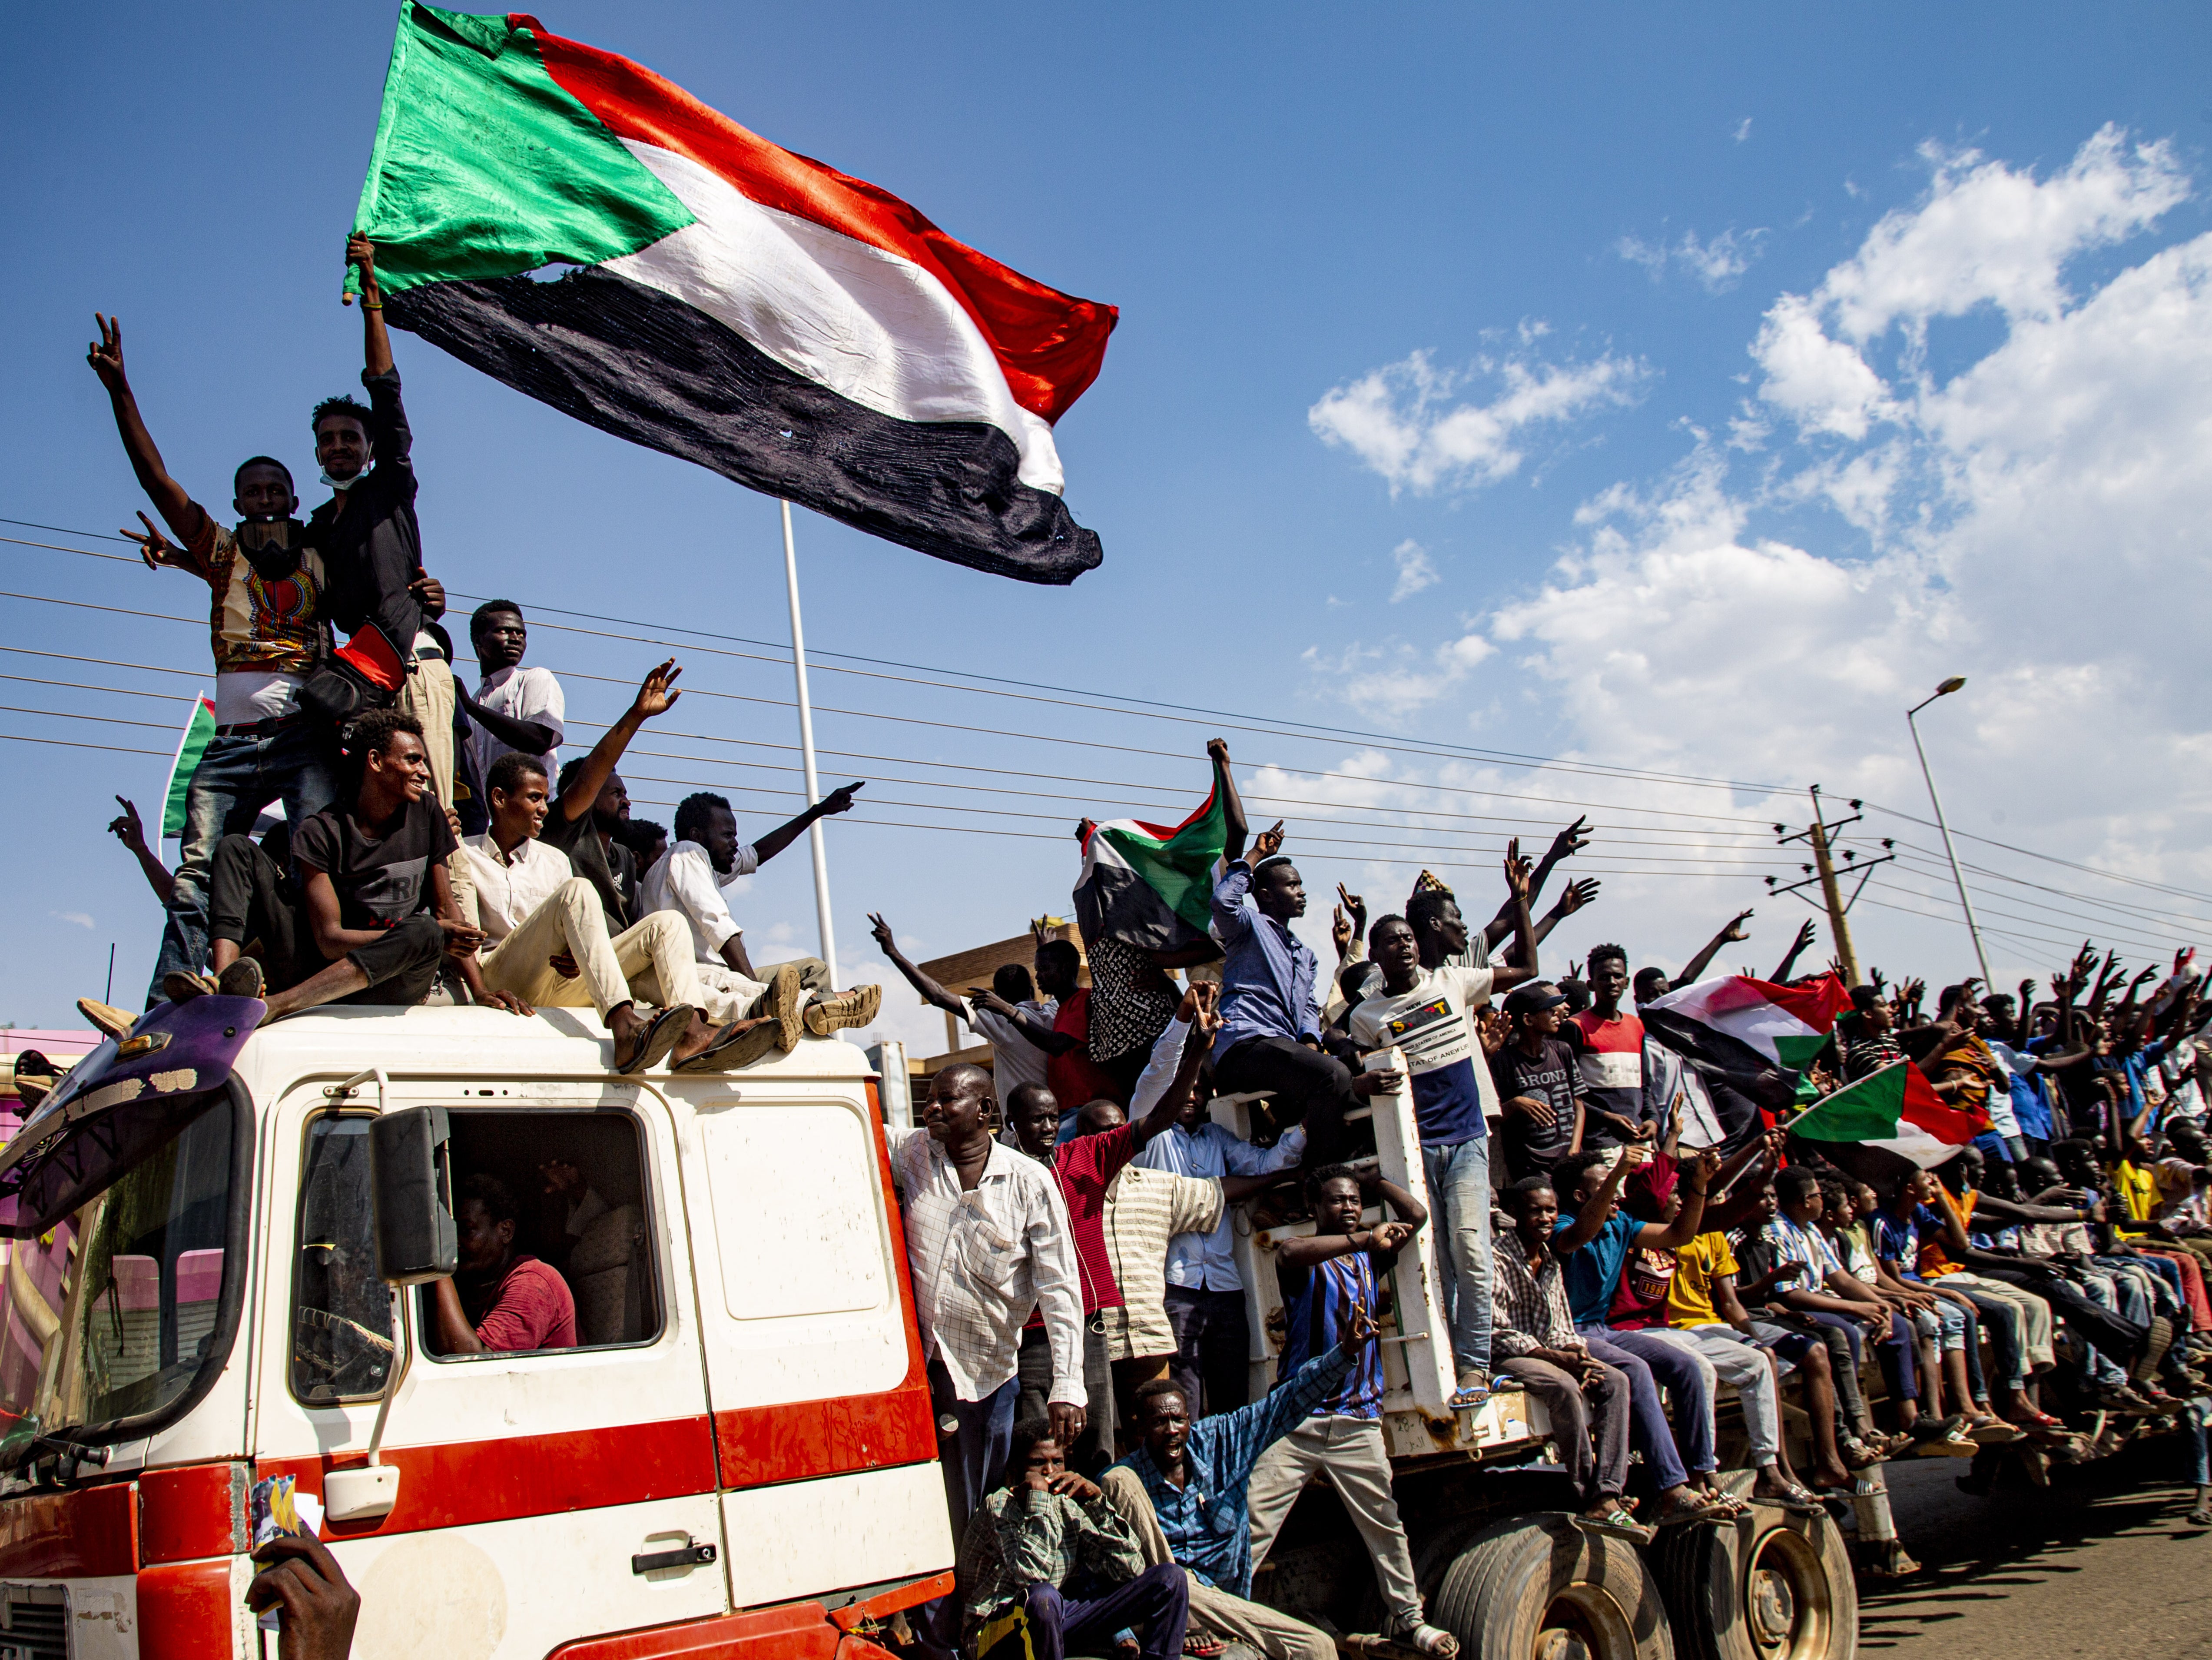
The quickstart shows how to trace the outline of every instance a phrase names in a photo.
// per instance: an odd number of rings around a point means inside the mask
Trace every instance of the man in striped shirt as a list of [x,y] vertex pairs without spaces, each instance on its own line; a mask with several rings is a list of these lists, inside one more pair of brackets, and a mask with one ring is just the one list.
[[[1315,1475],[1326,1475],[1369,1550],[1384,1596],[1386,1635],[1440,1658],[1457,1654],[1456,1639],[1425,1621],[1407,1538],[1391,1488],[1391,1469],[1379,1420],[1384,1385],[1379,1341],[1364,1342],[1344,1383],[1263,1457],[1252,1475],[1250,1501],[1253,1560],[1261,1562],[1306,1481]],[[1278,1372],[1284,1378],[1345,1341],[1362,1316],[1371,1318],[1377,1304],[1376,1265],[1389,1265],[1428,1219],[1427,1210],[1404,1189],[1377,1177],[1380,1195],[1403,1220],[1364,1224],[1364,1192],[1358,1171],[1336,1164],[1315,1170],[1307,1179],[1316,1232],[1284,1241],[1276,1250],[1287,1328]]]

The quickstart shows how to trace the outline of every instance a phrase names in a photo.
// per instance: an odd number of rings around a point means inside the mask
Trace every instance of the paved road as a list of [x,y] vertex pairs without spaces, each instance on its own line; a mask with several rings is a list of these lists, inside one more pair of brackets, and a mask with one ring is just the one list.
[[2212,1532],[2185,1523],[2194,1489],[2171,1484],[2182,1449],[2172,1438],[2087,1470],[2055,1472],[2048,1491],[2010,1473],[1986,1499],[1959,1493],[1953,1483],[1965,1465],[1946,1458],[1890,1464],[1889,1483],[1899,1532],[1925,1571],[1895,1588],[1878,1590],[1863,1582],[1860,1647],[1864,1654],[1918,1660],[2212,1660]]

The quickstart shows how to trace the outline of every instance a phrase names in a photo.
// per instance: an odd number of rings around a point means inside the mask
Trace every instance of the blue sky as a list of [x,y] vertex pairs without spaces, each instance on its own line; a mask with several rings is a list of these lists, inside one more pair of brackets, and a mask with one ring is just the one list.
[[[2212,501],[2205,381],[2206,21],[2186,7],[1409,9],[718,8],[634,3],[547,12],[546,27],[646,62],[762,134],[901,193],[956,234],[1040,279],[1122,308],[1103,377],[1058,429],[1075,514],[1103,537],[1107,562],[1070,589],[1036,589],[953,569],[801,514],[810,642],[852,668],[887,660],[1405,736],[1395,751],[1348,738],[1229,733],[1241,763],[1267,762],[1316,893],[1341,878],[1390,909],[1419,862],[1493,866],[1504,818],[1553,823],[1594,800],[1606,897],[1556,937],[1564,949],[1621,936],[1638,961],[1680,962],[1779,865],[1758,827],[1803,798],[1491,765],[1433,749],[1462,745],[1865,797],[1925,815],[1899,712],[1944,672],[1968,673],[1969,691],[1923,717],[1961,828],[2130,878],[2124,884],[1983,846],[2000,978],[2057,961],[2058,938],[2113,933],[2142,960],[2212,913],[2199,792],[2207,584],[2195,530]],[[0,70],[9,130],[2,516],[111,532],[141,506],[83,353],[94,308],[121,313],[132,378],[173,472],[214,502],[237,459],[265,449],[311,474],[305,411],[358,369],[357,314],[337,306],[341,251],[372,134],[392,23],[382,9],[242,4],[30,15]],[[866,968],[864,912],[882,908],[921,955],[1000,936],[1066,903],[1072,844],[860,823],[868,818],[1054,836],[1077,813],[1169,812],[1202,785],[1203,726],[821,672],[822,745],[890,761],[825,760],[826,775],[908,778],[831,835],[841,956]],[[774,503],[538,407],[400,335],[430,566],[453,589],[776,642],[786,638]],[[40,809],[0,824],[0,887],[16,947],[0,965],[0,1019],[56,1025],[117,952],[118,1001],[143,982],[159,920],[128,859],[100,833],[118,789],[151,807],[162,759],[0,743]],[[207,666],[198,627],[0,599],[0,733],[164,749],[161,731],[71,719],[173,720]],[[1862,956],[1942,979],[1972,965],[1921,826],[1875,816],[1861,829],[1914,844],[1858,917]],[[670,721],[652,800],[700,786],[789,787],[732,758],[787,764],[793,724],[788,708],[694,696]],[[199,617],[205,601],[184,577],[0,543],[12,591]],[[569,673],[572,714],[607,721],[654,648],[540,627],[532,654]],[[804,851],[756,878],[739,909],[757,937],[813,948]],[[689,650],[687,685],[787,699],[787,670]],[[1769,967],[1798,911],[1765,904],[1743,959]],[[795,801],[736,794],[744,823],[770,824]]]

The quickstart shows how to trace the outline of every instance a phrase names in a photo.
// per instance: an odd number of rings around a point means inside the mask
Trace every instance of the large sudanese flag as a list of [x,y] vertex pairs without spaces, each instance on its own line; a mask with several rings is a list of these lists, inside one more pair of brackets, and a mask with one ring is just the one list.
[[1095,824],[1083,844],[1081,871],[1073,897],[1085,939],[1115,938],[1147,951],[1176,951],[1209,937],[1213,874],[1226,849],[1226,815],[1219,761],[1214,762],[1213,787],[1203,804],[1179,825],[1168,828],[1126,818]]
[[459,14],[404,0],[356,228],[375,241],[389,320],[567,414],[904,545],[981,571],[1061,585],[1101,562],[1098,538],[1076,526],[1066,507],[1052,426],[1097,378],[1117,310],[1048,288],[957,241],[897,197],[765,141],[640,64],[547,32],[532,16]]
[[1836,976],[1827,975],[1807,983],[1784,986],[1740,975],[1697,982],[1639,1006],[1638,1013],[1648,1030],[1674,1050],[1738,1073],[1778,1068],[1802,1071],[1827,1043],[1837,1017],[1850,1006],[1848,994]]

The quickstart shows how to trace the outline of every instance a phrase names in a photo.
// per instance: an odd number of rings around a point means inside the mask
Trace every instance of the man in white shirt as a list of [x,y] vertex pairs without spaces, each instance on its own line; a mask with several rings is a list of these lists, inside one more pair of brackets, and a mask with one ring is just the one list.
[[872,984],[835,993],[829,967],[817,958],[804,957],[757,970],[746,952],[742,929],[732,916],[722,891],[729,884],[756,871],[820,818],[850,811],[859,781],[842,787],[750,845],[739,841],[733,812],[726,798],[707,793],[694,794],[678,805],[672,826],[675,842],[639,886],[641,913],[674,912],[690,927],[696,974],[710,1017],[729,1021],[762,1012],[757,1006],[779,970],[798,976],[805,1030],[817,1037],[872,1022],[880,1008],[881,988]]
[[[536,757],[511,751],[494,763],[488,785],[491,830],[462,843],[475,880],[476,920],[486,936],[477,965],[488,989],[510,992],[530,1005],[594,1008],[614,1036],[616,1071],[635,1074],[666,1055],[678,1064],[727,1056],[737,1047],[732,1040],[771,1020],[750,1021],[720,1031],[702,1016],[688,934],[678,917],[660,913],[611,939],[597,890],[575,874],[567,854],[538,838],[550,806],[548,775]],[[639,1012],[639,999],[659,1006],[650,1017]]]
[[1057,1441],[1073,1446],[1086,1422],[1082,1306],[1070,1221],[1054,1174],[1044,1164],[994,1140],[983,1120],[991,1083],[981,1067],[959,1063],[937,1073],[923,1111],[924,1128],[885,1130],[892,1169],[902,1202],[911,1281],[940,1438],[939,1450],[954,1537],[963,1537],[969,1519],[1002,1469],[1009,1451],[1018,1392],[1018,1361],[1022,1327],[1032,1307],[1042,1312],[1052,1359],[1048,1410]]
[[[870,914],[872,934],[881,950],[925,1003],[958,1018],[992,1046],[993,1082],[1002,1123],[1011,1130],[1010,1097],[1025,1084],[1044,1088],[1049,1055],[1024,1035],[1014,1020],[992,1008],[979,996],[972,1007],[915,964],[898,949],[891,927],[880,914]],[[995,971],[991,994],[1050,1029],[1058,1014],[1057,999],[1036,1000],[1030,971],[1020,964],[1006,964]]]
[[1424,948],[1409,921],[1394,916],[1380,919],[1370,933],[1369,948],[1384,976],[1382,993],[1361,1001],[1348,1023],[1353,1044],[1370,1053],[1397,1047],[1407,1061],[1428,1193],[1440,1216],[1431,1233],[1458,1378],[1453,1407],[1480,1407],[1490,1391],[1492,1313],[1488,1122],[1497,1109],[1496,1091],[1472,1012],[1492,995],[1537,977],[1537,946],[1527,905],[1530,876],[1516,848],[1504,865],[1517,932],[1518,964],[1511,967],[1424,967]]
[[478,607],[471,617],[470,632],[480,671],[480,682],[473,698],[456,683],[457,697],[472,725],[468,743],[477,775],[489,787],[489,772],[501,756],[516,751],[536,758],[550,779],[557,772],[557,751],[564,740],[565,697],[557,678],[545,667],[520,666],[527,644],[526,627],[520,606],[507,599],[493,599]]

